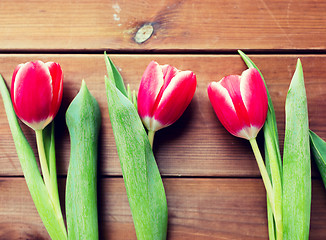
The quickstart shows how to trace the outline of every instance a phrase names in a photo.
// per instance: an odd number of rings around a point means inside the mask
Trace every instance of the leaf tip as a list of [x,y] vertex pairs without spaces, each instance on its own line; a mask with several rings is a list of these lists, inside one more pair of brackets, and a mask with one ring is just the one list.
[[297,69],[301,69],[302,71],[302,64],[300,58],[297,59],[297,63],[296,67]]

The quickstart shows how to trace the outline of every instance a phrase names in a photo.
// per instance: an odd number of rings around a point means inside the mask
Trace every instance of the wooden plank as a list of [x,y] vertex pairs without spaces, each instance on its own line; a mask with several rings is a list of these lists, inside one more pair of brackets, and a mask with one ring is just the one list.
[[[255,49],[298,49],[325,50],[326,34],[326,17],[324,13],[326,9],[326,2],[321,0],[310,1],[312,0],[293,1],[281,0],[275,1],[229,0],[191,0],[187,1],[171,0],[157,1],[153,0],[139,1],[106,1],[102,0],[88,1],[68,1],[63,0],[45,1],[1,0],[0,5],[0,27],[1,31],[0,40],[0,47],[1,51],[77,50],[101,50],[105,49],[124,50],[203,50],[207,51],[214,50]],[[138,41],[135,40],[137,33],[141,36]]]
[[[170,178],[164,180],[168,202],[169,214],[168,239],[205,239],[209,240],[218,239],[267,239],[267,226],[265,193],[261,179],[230,179]],[[1,194],[0,203],[0,239],[49,239],[34,206],[23,178],[0,178],[0,191],[6,194]],[[102,178],[99,184],[99,192],[100,196],[99,203],[100,233],[102,239],[136,239],[130,210],[122,178]],[[320,180],[313,180],[313,189],[310,239],[326,239],[326,212],[325,208],[326,200],[325,190]],[[61,190],[61,196],[64,196],[64,185],[65,179],[61,177],[59,186]]]
[[[143,72],[149,62],[154,59],[163,64],[168,63],[184,70],[189,68],[197,74],[198,86],[193,100],[189,107],[179,121],[167,128],[157,132],[154,143],[154,152],[162,175],[209,176],[259,176],[258,169],[249,145],[247,141],[234,137],[227,132],[218,121],[208,99],[206,89],[209,82],[216,81],[229,74],[240,74],[246,68],[239,56],[234,55],[113,55],[112,59],[119,68],[126,82],[130,84],[132,89],[137,89]],[[1,72],[10,86],[12,72],[17,64],[31,60],[40,59],[47,61],[56,61],[61,64],[64,72],[64,96],[62,105],[56,120],[56,142],[58,171],[59,175],[66,174],[70,153],[69,139],[65,123],[64,114],[69,104],[78,91],[82,80],[85,80],[91,92],[98,100],[102,113],[102,123],[99,155],[99,162],[101,174],[110,175],[121,175],[120,165],[117,155],[108,112],[104,87],[104,77],[106,73],[103,55],[6,55],[0,55]],[[280,136],[280,142],[282,147],[284,134],[284,106],[287,90],[295,68],[297,56],[276,56],[257,55],[252,57],[260,68],[265,77],[275,106]],[[310,128],[326,140],[326,127],[324,119],[326,119],[326,105],[324,89],[326,89],[326,59],[325,55],[312,56],[304,55],[301,59],[303,64],[308,100],[308,105],[310,120]],[[13,175],[22,175],[1,99],[0,101],[0,176]],[[35,151],[34,133],[26,127],[22,127]]]

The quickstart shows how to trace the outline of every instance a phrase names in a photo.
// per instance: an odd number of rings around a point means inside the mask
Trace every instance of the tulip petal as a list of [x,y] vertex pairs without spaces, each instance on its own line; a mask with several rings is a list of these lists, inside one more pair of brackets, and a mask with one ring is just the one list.
[[[24,64],[21,64],[17,65],[17,66],[14,71],[13,74],[12,79],[14,80],[17,74],[17,73],[22,66],[24,66]],[[13,87],[12,89],[11,87],[12,92],[11,90],[11,94],[13,94],[15,92]]]
[[43,121],[47,119],[49,115],[49,103],[51,102],[52,96],[51,76],[48,69],[44,63],[40,61],[34,62],[29,62],[20,67],[16,73],[15,77],[12,82],[13,86],[12,86],[14,93],[12,96],[16,112],[19,118],[30,124],[33,123]]
[[[138,112],[141,118],[148,116],[148,117],[152,117],[153,115],[154,108],[157,97],[164,83],[162,70],[158,63],[154,61],[152,61],[147,67],[142,77],[141,82],[139,89],[137,98],[138,104]],[[149,126],[144,125],[148,128]]]
[[163,93],[170,83],[172,79],[178,72],[179,71],[175,68],[169,65],[160,65],[162,73],[163,73],[163,84],[159,92],[156,97],[154,105],[152,107],[152,113],[154,113],[150,116],[153,116],[161,100]]
[[231,99],[232,99],[233,105],[234,107],[240,123],[244,127],[249,127],[250,125],[250,120],[248,115],[247,110],[244,104],[241,93],[240,88],[241,77],[238,75],[232,75],[224,77],[221,81],[220,80],[221,85],[227,89]]
[[161,66],[164,78],[164,84],[162,88],[163,90],[164,91],[170,83],[173,77],[174,77],[181,71],[176,68],[169,65],[163,65]]
[[240,122],[237,114],[232,100],[227,89],[223,86],[222,87],[221,81],[219,82],[214,82],[210,83],[207,90],[210,101],[218,118],[224,127],[232,134],[236,136],[238,132],[242,130],[244,127],[242,123]]
[[241,76],[240,89],[243,102],[247,110],[250,123],[258,129],[256,135],[264,123],[266,118],[268,107],[268,102],[267,95],[264,83],[258,71],[254,68],[250,68],[243,72]]
[[176,121],[183,113],[189,104],[195,92],[196,88],[196,76],[190,71],[179,71],[171,80],[164,90],[162,96],[155,112],[154,119],[158,121],[162,125],[166,126],[170,125]]
[[62,99],[63,83],[63,75],[62,70],[59,64],[54,62],[48,62],[46,63],[45,63],[49,70],[52,78],[52,89],[53,97],[52,102],[50,108],[50,112],[51,116],[55,116],[58,111],[61,104]]
[[16,105],[14,100],[15,98],[16,91],[17,85],[15,85],[15,81],[17,73],[19,70],[24,64],[19,64],[15,69],[12,77],[12,81],[11,86],[12,86],[10,92],[11,90],[11,97],[13,104],[14,109],[17,114],[17,112]]

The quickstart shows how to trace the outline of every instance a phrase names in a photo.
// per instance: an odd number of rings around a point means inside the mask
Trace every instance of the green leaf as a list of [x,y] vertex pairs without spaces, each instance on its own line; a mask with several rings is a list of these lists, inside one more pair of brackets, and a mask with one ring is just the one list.
[[263,128],[265,143],[264,141],[265,159],[265,163],[268,174],[269,173],[273,187],[274,194],[275,216],[272,215],[269,203],[269,199],[267,202],[268,214],[268,222],[270,239],[282,239],[283,232],[282,221],[282,163],[279,145],[279,140],[276,119],[275,112],[269,92],[267,87],[266,82],[262,74],[258,68],[252,60],[245,54],[239,49],[238,52],[248,67],[257,69],[265,83],[266,90],[268,99],[268,110],[266,120]]
[[321,175],[325,187],[326,189],[326,142],[315,133],[314,132],[310,130],[310,148],[314,159]]
[[14,111],[9,92],[1,75],[0,76],[0,90],[5,108],[9,124],[15,144],[17,153],[25,178],[28,187],[36,208],[50,236],[53,240],[59,239],[57,240],[67,239],[67,235],[61,212],[59,208],[55,208],[53,202],[51,201],[51,197],[46,188],[40,173],[38,167],[33,151],[26,139],[21,129]]
[[97,161],[98,139],[101,121],[100,108],[95,98],[89,92],[84,81],[83,81],[79,92],[70,105],[66,113],[66,120],[70,136],[71,148],[70,162],[67,176],[66,191],[66,209],[68,232],[68,239],[98,239],[98,224],[97,201]]
[[115,84],[115,85],[120,91],[123,95],[128,96],[128,94],[122,78],[119,72],[113,63],[111,59],[107,56],[106,52],[104,52],[105,60],[106,65],[109,79],[110,79],[114,80]]
[[266,120],[264,126],[264,135],[268,134],[271,142],[267,144],[265,144],[265,151],[267,151],[267,153],[265,153],[266,161],[268,161],[269,157],[276,158],[281,178],[282,178],[282,163],[280,151],[279,146],[279,140],[276,119],[275,112],[271,98],[267,87],[266,82],[262,74],[259,69],[251,59],[240,50],[238,50],[239,53],[242,58],[245,62],[248,67],[248,68],[252,67],[257,69],[265,83],[266,90],[268,99],[268,110]]
[[270,206],[270,202],[267,196],[267,212],[268,224],[268,228],[269,240],[276,240],[276,229],[274,217],[271,205]]
[[133,104],[115,85],[116,80],[105,77],[105,81],[107,94],[109,113],[117,148],[126,189],[130,207],[132,214],[137,237],[138,240],[153,240],[166,239],[168,214],[166,198],[163,184],[152,150],[146,132],[135,108]]
[[284,146],[283,163],[283,217],[284,239],[299,239],[303,240],[309,238],[310,215],[311,201],[311,171],[309,137],[308,114],[307,103],[302,66],[299,58],[297,64],[288,92],[286,100],[286,120]]
[[50,177],[50,185],[48,191],[56,208],[57,214],[61,214],[61,209],[59,195],[58,190],[57,177],[56,164],[55,147],[54,126],[54,121],[52,121],[52,123],[47,126],[42,132],[43,136],[43,142],[45,150],[46,158],[48,162],[49,171]]

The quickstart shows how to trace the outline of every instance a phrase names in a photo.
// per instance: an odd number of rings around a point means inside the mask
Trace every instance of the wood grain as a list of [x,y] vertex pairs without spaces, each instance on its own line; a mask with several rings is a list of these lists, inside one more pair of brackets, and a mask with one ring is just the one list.
[[[326,92],[326,55],[322,54],[326,49],[326,0],[277,0],[273,1],[257,0],[143,0],[139,1],[103,0],[60,0],[44,1],[0,0],[0,71],[9,86],[14,68],[21,63],[38,59],[59,62],[64,70],[63,104],[55,120],[57,164],[59,179],[59,188],[63,210],[66,175],[69,162],[70,143],[65,120],[65,113],[70,103],[80,88],[81,80],[85,79],[88,88],[98,101],[101,109],[102,121],[99,149],[99,215],[100,239],[136,239],[133,223],[122,177],[107,107],[104,80],[106,72],[103,53],[104,49],[117,55],[110,55],[119,69],[125,81],[133,89],[138,90],[140,79],[148,63],[153,59],[162,64],[170,64],[182,70],[192,70],[197,76],[198,85],[194,98],[182,117],[173,125],[156,133],[154,144],[154,152],[163,180],[167,196],[169,211],[168,240],[267,239],[267,228],[265,192],[256,163],[248,142],[231,136],[218,121],[208,99],[206,89],[210,81],[217,81],[228,74],[240,74],[246,67],[234,50],[240,49],[260,55],[250,55],[265,77],[275,107],[282,153],[284,134],[284,107],[287,91],[295,68],[296,60],[300,56],[303,65],[308,104],[310,128],[326,141]],[[27,188],[17,156],[1,98],[0,100],[0,239],[8,240],[29,239],[50,239],[35,208]],[[326,192],[313,161],[312,202],[310,240],[326,239]],[[34,132],[22,124],[22,128],[35,153],[36,147]],[[262,147],[261,134],[257,140]],[[211,53],[225,53],[229,55],[215,55]]]
[[[132,51],[161,50],[177,51],[184,50],[201,50],[206,51],[243,49],[258,50],[291,50],[295,49],[306,50],[325,50],[326,26],[326,2],[322,0],[305,0],[297,1],[279,0],[275,1],[253,0],[218,0],[186,0],[167,0],[119,1],[100,0],[90,1],[85,0],[77,1],[69,1],[61,0],[45,1],[1,0],[0,5],[0,51],[31,51],[102,50],[107,49]],[[138,32],[143,38],[146,34],[143,27],[148,25],[154,32],[138,42],[134,39]]]
[[[267,239],[267,227],[265,195],[263,184],[260,179],[224,179],[170,178],[164,180],[168,202],[169,216],[168,239],[172,240],[201,239],[211,240],[220,239],[251,239]],[[7,194],[1,194],[0,203],[0,239],[49,239],[34,206],[23,178],[0,178],[0,191]],[[99,182],[99,192],[100,196],[99,203],[100,233],[102,239],[136,239],[132,219],[122,178],[102,178]],[[313,190],[310,240],[318,240],[326,238],[326,212],[325,208],[326,200],[325,190],[320,180],[313,180]],[[60,178],[59,187],[63,196],[65,178]]]
[[[171,126],[156,133],[154,144],[154,151],[161,173],[166,176],[260,176],[250,146],[247,141],[232,136],[222,127],[214,113],[207,96],[206,88],[209,82],[216,81],[229,74],[240,74],[246,68],[239,56],[235,55],[228,56],[216,55],[112,55],[113,60],[121,71],[126,83],[130,84],[132,89],[137,89],[143,72],[149,62],[154,59],[163,64],[168,63],[184,70],[190,69],[196,73],[198,84],[194,98],[181,119]],[[91,92],[99,102],[102,114],[102,123],[100,140],[99,159],[100,171],[102,175],[121,176],[121,171],[109,118],[104,87],[104,77],[106,73],[103,55],[0,55],[0,71],[9,86],[13,69],[17,64],[31,60],[40,59],[47,61],[56,61],[61,64],[64,72],[64,93],[63,102],[56,120],[56,146],[58,171],[59,175],[65,175],[67,170],[70,149],[69,138],[66,127],[64,114],[69,104],[78,91],[83,78]],[[281,149],[283,144],[284,132],[284,106],[287,90],[295,68],[297,56],[278,56],[257,55],[251,57],[260,68],[267,82],[275,108],[279,130]],[[325,98],[326,80],[326,55],[314,56],[306,55],[301,58],[303,65],[308,101],[310,128],[326,140],[326,127],[324,119],[326,119],[326,103]],[[1,98],[0,103],[0,176],[21,175],[22,174]],[[21,125],[31,145],[36,150],[34,133],[28,127]]]

